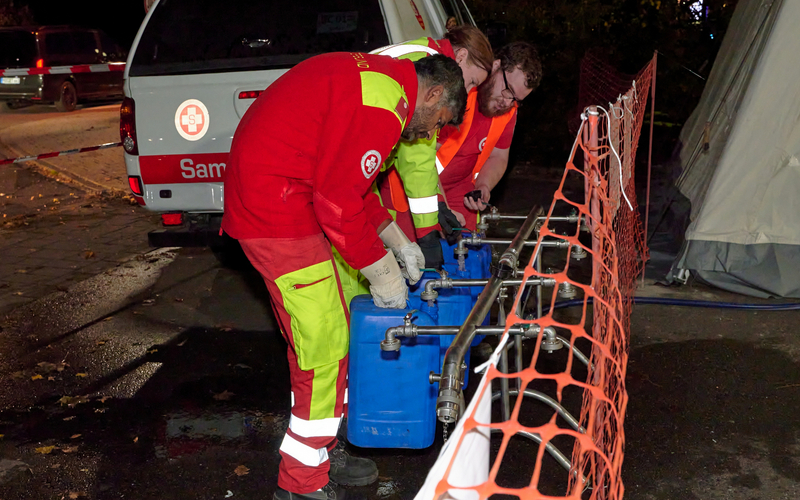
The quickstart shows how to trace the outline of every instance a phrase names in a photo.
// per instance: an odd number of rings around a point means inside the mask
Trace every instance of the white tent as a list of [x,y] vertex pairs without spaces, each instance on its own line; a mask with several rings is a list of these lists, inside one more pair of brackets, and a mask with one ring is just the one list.
[[676,185],[691,203],[691,215],[684,245],[668,278],[684,281],[688,271],[696,278],[724,289],[755,296],[800,297],[800,34],[796,25],[800,17],[800,0],[739,0],[699,104],[681,131],[680,177]]

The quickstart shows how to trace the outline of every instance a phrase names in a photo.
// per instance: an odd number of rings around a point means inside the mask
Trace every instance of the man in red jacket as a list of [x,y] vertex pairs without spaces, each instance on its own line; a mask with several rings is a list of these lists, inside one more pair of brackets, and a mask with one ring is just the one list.
[[374,461],[347,455],[334,437],[346,410],[349,333],[349,303],[358,269],[369,281],[374,302],[378,307],[405,308],[408,289],[403,276],[417,279],[425,258],[394,225],[371,188],[382,163],[398,141],[429,137],[447,123],[461,123],[467,98],[458,63],[444,56],[433,56],[414,62],[357,53],[333,53],[314,57],[297,65],[269,87],[245,113],[234,135],[225,181],[225,211],[221,227],[231,236],[238,239],[249,260],[264,277],[282,333],[287,340],[292,394],[291,421],[280,448],[281,458],[275,500],[336,498],[338,485],[366,485],[378,479]]

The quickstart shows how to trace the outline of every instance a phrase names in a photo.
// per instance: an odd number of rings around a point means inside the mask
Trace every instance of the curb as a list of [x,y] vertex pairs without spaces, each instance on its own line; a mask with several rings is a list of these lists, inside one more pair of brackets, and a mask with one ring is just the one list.
[[[75,184],[93,194],[101,194],[119,196],[124,196],[128,192],[112,187],[103,185],[66,169],[55,165],[45,160],[31,160],[24,165],[18,164],[23,168],[27,168],[31,165],[39,173],[47,177]],[[0,147],[12,152],[12,156],[27,156],[27,152],[10,145],[0,140]],[[58,175],[54,177],[51,172],[56,172]]]

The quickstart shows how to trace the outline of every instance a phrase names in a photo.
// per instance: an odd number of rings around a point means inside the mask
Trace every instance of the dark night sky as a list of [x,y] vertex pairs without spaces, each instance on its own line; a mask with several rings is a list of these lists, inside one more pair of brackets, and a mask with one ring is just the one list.
[[102,1],[98,0],[70,1],[58,0],[17,0],[16,4],[21,5],[27,3],[32,11],[37,24],[41,25],[64,24],[69,24],[101,29],[125,48],[129,48],[138,29],[145,15],[143,0]]

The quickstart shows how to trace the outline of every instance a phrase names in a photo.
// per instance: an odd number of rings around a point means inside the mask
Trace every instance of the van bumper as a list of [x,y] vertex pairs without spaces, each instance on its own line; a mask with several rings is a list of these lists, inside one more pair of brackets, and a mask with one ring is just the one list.
[[182,225],[165,227],[148,233],[148,242],[151,247],[223,247],[231,237],[220,235],[222,214],[219,214],[184,214],[184,221]]

